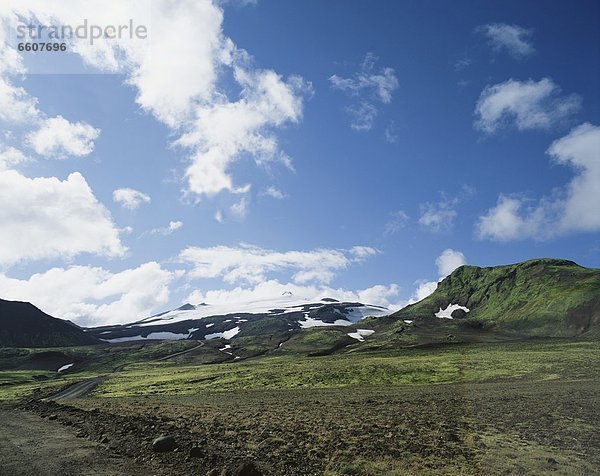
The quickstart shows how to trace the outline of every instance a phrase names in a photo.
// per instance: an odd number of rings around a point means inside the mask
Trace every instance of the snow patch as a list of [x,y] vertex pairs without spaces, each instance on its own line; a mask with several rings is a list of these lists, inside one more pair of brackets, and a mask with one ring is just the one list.
[[205,337],[206,340],[209,340],[217,338],[223,338],[227,340],[231,339],[232,338],[240,332],[240,328],[238,326],[226,331],[217,333],[207,334]]
[[298,324],[303,328],[317,327],[326,326],[349,326],[353,324],[353,323],[347,320],[343,319],[339,319],[332,323],[328,323],[321,320],[315,319],[305,316],[305,321],[298,321]]
[[350,337],[362,342],[362,340],[363,342],[365,337],[372,335],[375,331],[373,330],[361,329],[357,329],[357,331],[353,333],[346,334]]
[[384,308],[373,306],[356,306],[358,307],[348,308],[346,310],[345,318],[353,323],[355,323],[365,318],[370,316],[375,317],[379,317],[383,316],[388,315],[390,311]]
[[451,315],[454,310],[461,309],[468,313],[470,311],[467,307],[456,304],[449,304],[445,309],[441,309],[440,307],[439,311],[434,315],[439,318],[453,319]]
[[70,368],[75,364],[73,363],[69,363],[71,364],[64,365],[60,367],[57,371],[59,373],[69,369]]

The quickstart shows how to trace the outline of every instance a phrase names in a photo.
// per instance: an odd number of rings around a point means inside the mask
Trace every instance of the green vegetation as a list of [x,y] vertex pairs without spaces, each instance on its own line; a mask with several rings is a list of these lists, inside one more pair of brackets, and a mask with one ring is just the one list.
[[468,319],[457,319],[455,323],[447,324],[458,332],[478,328],[497,334],[516,337],[531,336],[559,337],[583,335],[596,335],[600,324],[600,270],[585,268],[567,260],[539,259],[513,265],[488,268],[465,266],[459,268],[442,281],[434,293],[420,302],[402,309],[383,322],[394,325],[398,319],[414,320],[417,324],[440,320],[433,316],[441,308],[445,308],[450,303],[469,307]]
[[[72,358],[97,360],[83,372],[60,374],[49,371],[11,369],[0,372],[0,399],[22,396],[33,389],[62,384],[66,381],[106,373],[110,378],[97,390],[96,395],[109,397],[135,395],[192,395],[206,390],[217,391],[229,391],[234,389],[291,388],[325,388],[349,386],[389,386],[513,380],[543,380],[600,378],[600,350],[597,341],[550,340],[542,341],[475,344],[455,344],[371,352],[356,352],[310,357],[291,354],[203,365],[204,358],[216,363],[232,357],[218,351],[221,342],[212,341],[195,353],[185,354],[173,360],[157,361],[161,357],[195,347],[199,343],[190,341],[166,342],[143,346],[128,346],[127,351],[109,348],[102,354],[98,346],[55,350],[71,354]],[[311,339],[334,345],[340,338],[340,333],[332,329],[306,333],[307,338],[287,341],[281,348],[288,346],[297,349]],[[40,350],[2,349],[0,356],[10,355],[14,365],[16,355],[20,355],[21,363],[30,361],[31,355],[40,354]]]
[[[212,354],[224,359],[221,340],[203,342],[167,342],[52,350],[88,358],[109,377],[87,398],[69,402],[85,414],[75,415],[66,407],[62,417],[88,421],[87,431],[110,435],[111,441],[120,441],[123,426],[137,436],[126,445],[148,436],[149,425],[159,431],[178,431],[178,440],[206,441],[207,459],[196,462],[174,455],[169,464],[180,465],[177,474],[192,474],[195,464],[223,467],[243,454],[272,469],[272,474],[300,475],[305,474],[343,475],[468,474],[592,474],[600,461],[597,408],[593,407],[600,379],[600,347],[595,340],[554,339],[511,342],[450,344],[368,352],[355,345],[347,352],[311,357],[290,352],[313,340],[316,347],[333,345],[346,334],[332,328],[313,330],[284,342],[280,353],[265,357],[201,365]],[[7,401],[47,395],[72,382],[99,374],[95,369],[58,375],[54,372],[12,369],[0,372],[0,400]],[[14,349],[0,352],[14,364],[26,362],[40,350]],[[193,351],[165,360],[157,359],[189,349]],[[34,375],[48,375],[48,380],[34,380]],[[58,412],[60,405],[47,411]]]

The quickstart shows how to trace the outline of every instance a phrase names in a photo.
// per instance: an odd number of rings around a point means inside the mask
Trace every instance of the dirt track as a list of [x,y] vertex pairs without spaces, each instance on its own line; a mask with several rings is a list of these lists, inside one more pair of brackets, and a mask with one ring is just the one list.
[[0,406],[0,476],[40,476],[101,475],[105,476],[126,475],[146,475],[152,473],[131,460],[112,455],[104,446],[76,436],[76,429],[63,426],[58,422],[45,420],[34,414]]
[[46,399],[50,401],[57,401],[70,400],[82,397],[88,394],[93,390],[107,377],[103,376],[90,379],[77,383]]

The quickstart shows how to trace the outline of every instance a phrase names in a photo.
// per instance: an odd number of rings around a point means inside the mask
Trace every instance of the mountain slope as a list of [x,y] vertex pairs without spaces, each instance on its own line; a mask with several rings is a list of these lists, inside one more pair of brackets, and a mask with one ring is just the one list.
[[215,338],[248,338],[272,336],[276,335],[281,336],[278,342],[288,339],[291,332],[314,327],[350,326],[368,316],[378,316],[390,313],[385,308],[357,303],[339,302],[328,297],[316,302],[312,302],[286,294],[272,299],[214,305],[202,304],[196,305],[186,304],[174,310],[165,312],[128,324],[87,329],[88,333],[108,342],[115,343],[133,340],[156,339],[190,339],[209,340]]
[[70,322],[55,318],[43,312],[28,302],[10,301],[0,299],[0,347],[52,347],[86,345],[100,343],[97,339],[87,334],[80,328]]
[[472,266],[462,266],[441,282],[434,293],[420,302],[406,307],[390,316],[388,321],[402,321],[405,329],[410,335],[410,328],[421,328],[439,327],[449,331],[471,330],[486,334],[509,337],[565,337],[598,335],[600,323],[600,270],[582,267],[571,261],[555,259],[536,259],[512,265],[483,268]]

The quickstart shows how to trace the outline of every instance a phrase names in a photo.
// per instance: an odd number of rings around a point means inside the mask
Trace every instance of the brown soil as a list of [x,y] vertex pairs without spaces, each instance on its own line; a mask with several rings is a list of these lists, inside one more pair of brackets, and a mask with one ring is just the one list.
[[[591,468],[600,467],[600,437],[596,430],[600,424],[597,383],[592,381],[564,382],[550,381],[451,385],[293,390],[238,391],[230,393],[203,393],[196,396],[176,397],[86,398],[63,403],[31,401],[25,407],[45,417],[55,415],[58,421],[94,440],[104,442],[106,449],[143,465],[152,465],[171,475],[206,474],[233,474],[243,461],[254,461],[265,475],[320,475],[328,469],[340,474],[390,474],[385,472],[345,472],[345,466],[359,459],[375,462],[392,461],[402,474],[449,470],[453,474],[543,474],[548,471],[558,474],[595,474]],[[151,440],[162,434],[174,436],[179,446],[174,452],[159,454],[152,453]]]
[[21,410],[0,407],[0,475],[21,476],[88,476],[145,475],[152,474],[149,468],[125,457],[116,455],[97,443],[87,439],[76,426],[64,426],[57,422]]

